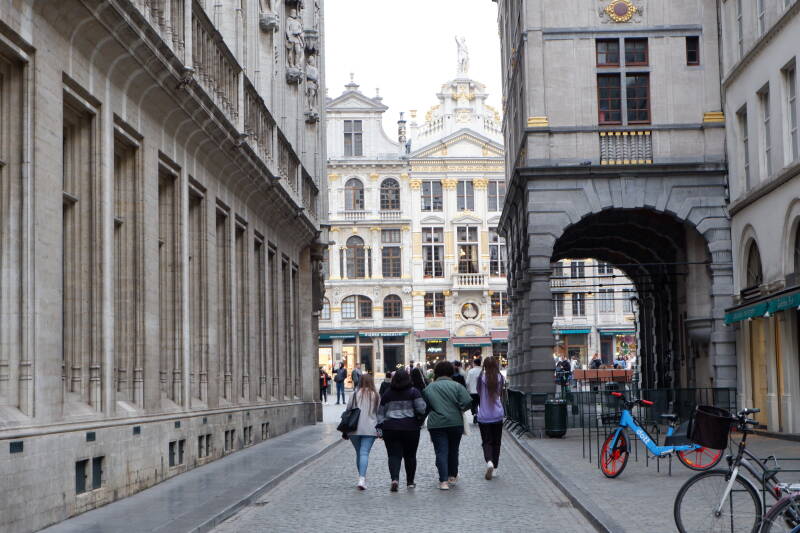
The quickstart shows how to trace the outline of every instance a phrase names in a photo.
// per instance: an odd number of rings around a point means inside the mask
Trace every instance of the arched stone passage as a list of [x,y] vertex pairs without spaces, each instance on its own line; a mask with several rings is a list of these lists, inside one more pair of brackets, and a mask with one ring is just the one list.
[[701,175],[656,169],[646,171],[648,175],[619,175],[619,169],[578,170],[590,174],[576,177],[568,174],[578,169],[538,169],[524,182],[515,183],[501,225],[510,244],[509,284],[514,310],[511,321],[510,372],[512,385],[526,391],[552,392],[553,310],[550,286],[551,265],[560,259],[592,257],[620,268],[634,281],[639,295],[638,325],[643,386],[665,388],[695,386],[736,387],[736,361],[733,331],[724,326],[724,310],[732,304],[732,276],[730,226],[726,211],[722,168],[693,169]]

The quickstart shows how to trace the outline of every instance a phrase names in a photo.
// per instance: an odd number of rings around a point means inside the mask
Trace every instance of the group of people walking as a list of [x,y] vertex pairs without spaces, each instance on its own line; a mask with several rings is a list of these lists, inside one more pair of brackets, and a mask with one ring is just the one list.
[[375,440],[382,438],[386,446],[390,479],[390,491],[397,492],[399,488],[401,464],[405,467],[406,488],[413,489],[416,485],[415,480],[417,465],[416,455],[422,428],[427,427],[435,452],[435,462],[438,473],[439,489],[448,491],[459,479],[459,450],[462,437],[465,433],[465,411],[472,410],[473,422],[479,425],[486,467],[484,479],[491,480],[496,473],[499,461],[504,413],[502,398],[505,381],[495,357],[488,357],[482,361],[476,358],[474,366],[465,376],[456,370],[456,365],[447,361],[438,362],[433,369],[434,381],[428,383],[421,369],[417,367],[397,370],[378,392],[371,374],[365,372],[359,376],[359,383],[347,404],[346,410],[358,408],[360,413],[356,430],[343,434],[343,438],[349,439],[355,449],[358,472],[358,489],[365,490],[369,455]]

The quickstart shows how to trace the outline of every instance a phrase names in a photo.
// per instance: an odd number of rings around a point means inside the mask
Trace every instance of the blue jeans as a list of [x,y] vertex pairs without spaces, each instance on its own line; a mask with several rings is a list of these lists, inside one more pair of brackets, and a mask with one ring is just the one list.
[[366,436],[350,435],[349,439],[353,446],[356,452],[356,463],[360,477],[366,477],[370,451],[376,439],[374,436]]
[[435,452],[436,462],[440,482],[445,482],[450,477],[457,477],[459,462],[458,458],[460,442],[463,434],[464,429],[463,425],[443,428],[430,428],[429,431]]
[[341,398],[341,403],[346,403],[345,394],[345,386],[343,381],[341,382],[336,382],[337,404],[340,402],[340,396]]

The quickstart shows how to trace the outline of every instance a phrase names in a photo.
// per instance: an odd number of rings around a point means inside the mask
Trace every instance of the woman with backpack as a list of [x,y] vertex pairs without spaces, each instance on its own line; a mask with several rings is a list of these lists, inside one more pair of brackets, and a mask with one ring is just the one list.
[[343,437],[350,440],[356,452],[356,463],[358,471],[358,478],[357,489],[366,490],[366,476],[370,451],[378,435],[376,428],[377,422],[377,415],[380,399],[375,387],[373,378],[371,374],[363,374],[361,379],[360,386],[352,395],[346,407],[346,411],[358,407],[360,413],[356,430],[345,434]]
[[504,416],[504,410],[502,402],[502,397],[505,381],[500,372],[499,365],[496,357],[491,356],[484,359],[482,372],[478,379],[477,387],[479,398],[477,419],[480,431],[486,467],[485,480],[491,480],[499,464],[499,459]]
[[398,492],[401,461],[405,463],[406,480],[407,488],[415,488],[416,456],[420,435],[420,425],[426,413],[426,405],[419,391],[413,387],[409,373],[402,369],[395,372],[392,378],[390,387],[381,397],[377,419],[387,451],[388,459],[388,464],[391,480],[390,492]]

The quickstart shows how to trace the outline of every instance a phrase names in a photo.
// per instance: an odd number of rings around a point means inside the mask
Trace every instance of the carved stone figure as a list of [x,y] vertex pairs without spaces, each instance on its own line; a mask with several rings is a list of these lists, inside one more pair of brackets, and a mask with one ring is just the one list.
[[316,55],[308,55],[306,62],[306,103],[307,109],[306,114],[308,122],[315,122],[319,119],[319,115],[317,111],[317,100],[319,84],[319,71],[316,65]]
[[467,46],[465,37],[460,37],[456,36],[455,39],[458,49],[458,74],[467,74],[469,69],[469,54]]
[[288,68],[301,69],[305,45],[305,40],[302,22],[298,14],[297,10],[293,8],[289,12],[286,23],[286,34],[287,64]]

